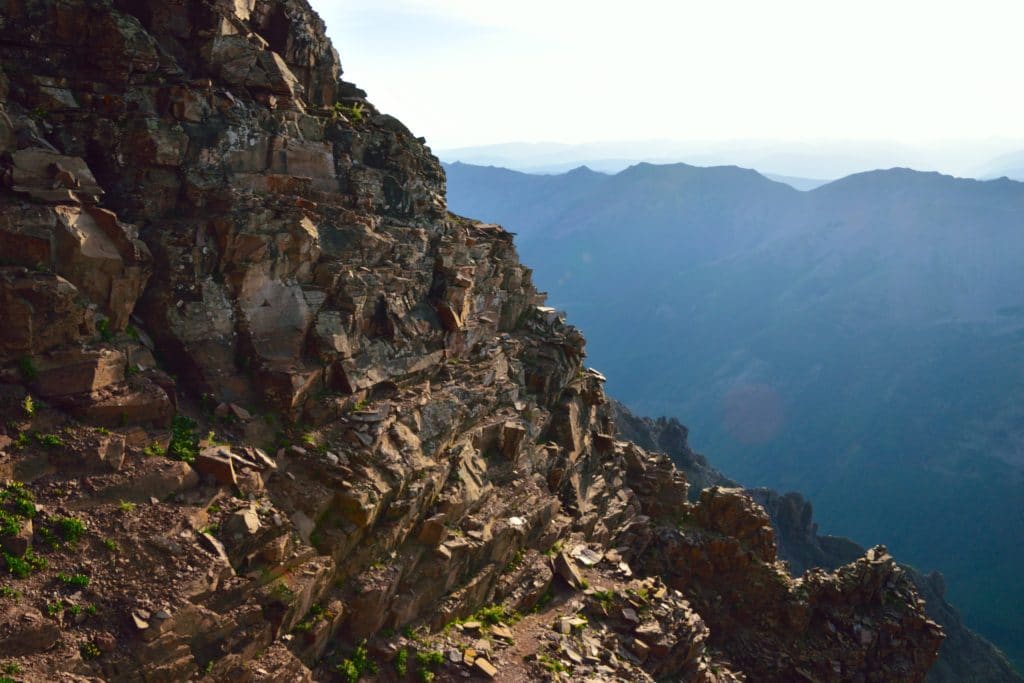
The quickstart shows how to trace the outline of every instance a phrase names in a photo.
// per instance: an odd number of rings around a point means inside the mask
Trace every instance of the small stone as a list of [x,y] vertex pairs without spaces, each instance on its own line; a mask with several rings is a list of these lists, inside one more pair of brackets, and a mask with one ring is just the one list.
[[475,662],[476,668],[485,675],[490,678],[494,678],[498,672],[497,668],[485,659],[479,657]]
[[491,633],[496,637],[511,641],[513,637],[511,630],[506,626],[500,624],[491,626]]

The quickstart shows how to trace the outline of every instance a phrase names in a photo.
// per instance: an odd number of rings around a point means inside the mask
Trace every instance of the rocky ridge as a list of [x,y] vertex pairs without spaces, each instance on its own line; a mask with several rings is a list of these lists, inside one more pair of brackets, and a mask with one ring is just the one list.
[[[945,598],[945,583],[939,571],[926,575],[908,565],[900,565],[925,601],[927,615],[943,628],[946,638],[939,651],[938,659],[926,678],[929,683],[956,683],[965,679],[981,683],[1004,683],[1023,680],[1000,650],[966,626],[955,608]],[[813,506],[797,492],[782,494],[767,488],[755,488],[746,491],[769,515],[779,557],[786,562],[791,575],[797,577],[814,568],[833,570],[854,561],[865,553],[865,548],[847,538],[819,534],[818,526],[813,520]],[[693,451],[688,442],[688,429],[673,418],[654,419],[636,416],[620,403],[611,399],[615,422],[621,436],[649,450],[666,453],[692,484],[691,499],[703,489],[714,486],[739,486],[710,465],[705,457]]]
[[544,303],[505,230],[447,213],[444,173],[426,145],[341,78],[339,58],[306,0],[0,0],[0,414],[0,540],[4,548],[0,606],[0,665],[7,680],[287,681],[478,677],[513,681],[565,676],[581,680],[922,680],[942,639],[905,574],[881,547],[830,573],[815,570],[793,580],[778,558],[767,514],[742,491],[718,486],[688,501],[688,483],[667,458],[618,439],[600,373],[584,368],[584,337]]

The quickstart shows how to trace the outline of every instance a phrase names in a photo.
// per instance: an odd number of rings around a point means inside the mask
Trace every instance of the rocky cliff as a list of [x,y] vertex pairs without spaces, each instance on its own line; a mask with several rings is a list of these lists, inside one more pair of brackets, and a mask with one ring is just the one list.
[[505,230],[447,213],[444,173],[424,143],[341,78],[340,61],[306,0],[0,0],[0,409],[1,675],[8,680],[285,681],[480,677],[511,681],[563,676],[592,680],[921,681],[943,639],[905,574],[880,547],[830,573],[815,570],[793,580],[779,560],[767,514],[742,491],[717,486],[689,503],[687,482],[667,458],[617,438],[601,375],[584,367],[584,340],[536,291]]
[[[956,683],[967,680],[977,683],[1006,683],[1024,681],[999,649],[963,624],[959,613],[945,598],[945,583],[941,574],[936,571],[926,576],[911,566],[900,565],[926,602],[926,614],[943,628],[946,637],[939,651],[938,659],[926,678],[929,683]],[[850,539],[828,535],[819,535],[811,504],[796,492],[781,494],[766,487],[746,491],[768,514],[774,533],[778,556],[784,561],[795,578],[814,568],[832,570],[854,561],[865,553],[865,549]],[[683,471],[691,485],[690,497],[695,498],[703,488],[715,486],[739,486],[709,464],[706,458],[689,447],[687,428],[671,417],[654,419],[634,415],[618,401],[610,400],[618,434],[647,449],[667,454],[676,466]]]

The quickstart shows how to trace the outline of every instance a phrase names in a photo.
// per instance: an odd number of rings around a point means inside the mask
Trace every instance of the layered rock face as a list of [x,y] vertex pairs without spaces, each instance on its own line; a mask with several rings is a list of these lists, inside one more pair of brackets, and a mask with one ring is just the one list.
[[584,339],[535,291],[506,231],[446,213],[443,171],[423,143],[340,78],[340,62],[306,0],[0,0],[0,318],[0,377],[3,579],[0,660],[27,680],[354,680],[378,663],[381,677],[536,679],[565,673],[581,680],[922,680],[942,639],[905,575],[881,548],[838,570],[791,579],[778,559],[767,515],[741,491],[717,487],[688,503],[686,479],[665,458],[618,439],[600,375],[583,367]]

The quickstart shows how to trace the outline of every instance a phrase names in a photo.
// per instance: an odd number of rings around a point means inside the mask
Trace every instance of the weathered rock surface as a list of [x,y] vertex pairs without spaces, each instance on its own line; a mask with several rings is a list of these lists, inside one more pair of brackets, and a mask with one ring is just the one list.
[[[619,439],[600,373],[583,368],[584,340],[536,291],[505,230],[446,213],[441,165],[422,142],[345,80],[322,24],[304,0],[0,0],[0,239],[4,247],[0,299],[6,324],[0,330],[0,479],[23,482],[29,494],[10,514],[32,517],[31,550],[4,560],[4,585],[31,604],[16,664],[34,679],[298,681],[358,677],[372,659],[397,662],[415,650],[418,666],[438,674],[527,681],[554,672],[540,660],[506,659],[498,644],[528,638],[527,626],[510,623],[452,657],[433,651],[447,625],[475,614],[549,609],[551,594],[582,606],[588,582],[608,579],[639,597],[601,628],[599,646],[571,614],[558,642],[572,677],[599,680],[922,680],[943,636],[925,616],[910,582],[880,549],[830,574],[815,571],[793,581],[778,561],[767,515],[741,491],[721,488],[688,503],[686,478],[666,458]],[[42,609],[59,630],[38,626]]]

